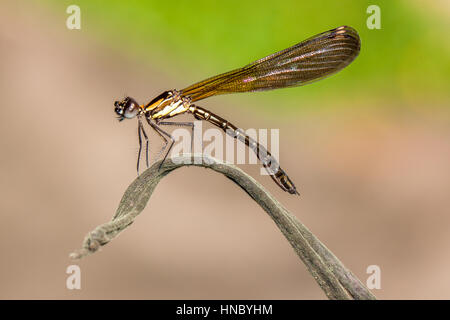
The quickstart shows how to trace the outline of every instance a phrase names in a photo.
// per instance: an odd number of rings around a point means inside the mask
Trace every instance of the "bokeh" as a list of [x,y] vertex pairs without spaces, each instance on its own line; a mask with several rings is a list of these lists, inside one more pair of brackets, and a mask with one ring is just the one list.
[[[273,222],[241,189],[222,176],[200,168],[181,168],[161,181],[147,206],[132,226],[93,256],[74,262],[67,255],[79,247],[86,233],[112,217],[126,187],[136,178],[137,122],[116,120],[112,103],[127,94],[144,103],[167,89],[180,89],[205,78],[239,67],[319,33],[344,24],[357,28],[362,41],[360,56],[343,71],[322,81],[302,87],[265,92],[218,96],[198,103],[243,128],[271,128],[280,129],[280,163],[297,185],[300,198],[283,192],[253,164],[240,167],[253,176],[316,235],[338,258],[365,283],[367,266],[376,265],[381,268],[381,289],[372,292],[381,299],[450,299],[450,196],[450,46],[449,31],[450,4],[446,1],[256,1],[18,1],[8,0],[0,2],[0,90],[2,113],[0,129],[1,158],[0,299],[322,299],[326,298]],[[66,289],[66,268],[72,264],[82,267],[82,290]],[[67,6],[74,4],[81,8],[81,30],[67,29]],[[381,30],[367,28],[367,6],[377,4],[381,11]],[[161,144],[156,136],[151,136],[153,157]]]

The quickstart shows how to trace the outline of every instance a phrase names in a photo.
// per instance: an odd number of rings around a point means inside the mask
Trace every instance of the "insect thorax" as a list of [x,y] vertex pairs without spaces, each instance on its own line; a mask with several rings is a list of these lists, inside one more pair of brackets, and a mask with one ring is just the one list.
[[158,96],[145,106],[145,111],[151,119],[160,119],[169,118],[187,111],[189,107],[190,103],[190,99],[181,96],[178,90],[171,90],[165,92]]

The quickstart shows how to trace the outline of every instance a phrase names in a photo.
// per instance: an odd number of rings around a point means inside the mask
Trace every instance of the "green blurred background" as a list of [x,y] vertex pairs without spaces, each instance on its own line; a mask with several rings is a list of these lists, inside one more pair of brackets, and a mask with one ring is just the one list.
[[[331,80],[318,83],[300,90],[296,89],[260,94],[260,99],[267,99],[272,103],[277,103],[277,108],[307,108],[307,99],[320,100],[322,104],[331,105],[346,99],[358,100],[358,106],[364,106],[368,97],[381,108],[387,100],[397,102],[417,100],[433,104],[446,102],[449,96],[450,60],[448,5],[444,1],[431,3],[424,1],[313,1],[178,1],[172,4],[162,1],[108,1],[107,5],[102,1],[76,1],[82,9],[83,32],[116,49],[175,78],[179,89],[210,76],[234,69],[295,44],[315,34],[346,24],[355,27],[360,34],[362,45],[360,56],[349,69],[342,72]],[[366,22],[369,16],[366,10],[372,4],[379,5],[381,12],[381,29],[367,29]],[[49,1],[48,5],[59,13],[74,2],[68,1]],[[440,9],[439,3],[446,7]]]
[[[326,298],[272,221],[241,189],[222,176],[199,168],[182,168],[168,175],[157,187],[146,209],[130,228],[96,254],[75,262],[68,259],[68,254],[79,247],[86,232],[111,219],[126,187],[136,177],[137,129],[136,121],[117,122],[112,103],[127,93],[142,104],[167,89],[181,89],[203,79],[241,66],[297,43],[313,35],[344,24],[357,28],[362,42],[360,55],[351,65],[332,77],[303,87],[212,97],[198,103],[243,128],[275,128],[280,130],[280,162],[302,194],[295,198],[279,189],[269,177],[260,175],[260,165],[241,165],[322,240],[364,283],[367,278],[366,267],[377,264],[381,269],[381,290],[372,290],[377,297],[388,299],[450,299],[450,234],[447,229],[450,224],[450,80],[449,1],[359,1],[117,1],[7,0],[0,2],[0,90],[2,113],[0,120],[0,209],[2,221],[0,225],[0,298],[77,299],[322,299]],[[65,269],[72,263],[82,267],[82,290],[67,290]],[[81,8],[81,30],[66,29],[67,8],[74,3]],[[369,30],[366,25],[368,5],[378,5],[381,10],[381,30]],[[162,142],[152,134],[151,151],[155,155]],[[178,119],[193,121],[186,114]]]

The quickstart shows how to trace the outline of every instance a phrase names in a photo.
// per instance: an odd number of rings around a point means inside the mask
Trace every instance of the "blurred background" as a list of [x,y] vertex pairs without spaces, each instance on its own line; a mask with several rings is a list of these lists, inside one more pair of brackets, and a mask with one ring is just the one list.
[[[345,70],[325,80],[307,86],[267,92],[218,96],[198,103],[243,128],[280,128],[280,162],[298,187],[302,197],[294,197],[280,190],[269,177],[259,175],[259,165],[241,165],[307,226],[365,283],[369,264],[381,267],[381,289],[372,292],[382,299],[450,299],[450,291],[450,89],[450,52],[449,29],[450,5],[448,1],[302,1],[105,1],[5,1],[0,2],[0,90],[2,114],[0,121],[0,211],[0,299],[326,299],[324,295],[273,222],[241,189],[219,174],[199,168],[181,168],[161,181],[147,206],[134,224],[99,252],[75,263],[68,258],[69,253],[80,247],[86,232],[111,219],[124,191],[136,177],[137,121],[117,122],[112,103],[127,94],[144,103],[166,89],[181,89],[204,78],[239,67],[319,33],[344,24],[352,26],[360,33],[362,44],[360,56]],[[81,266],[82,290],[66,290],[66,268],[73,263]],[[68,30],[66,7],[74,4],[81,8],[81,30]],[[375,4],[381,8],[381,29],[367,29],[367,6]],[[200,192],[205,195],[200,204],[193,196]],[[152,146],[159,147],[162,143],[152,136]]]

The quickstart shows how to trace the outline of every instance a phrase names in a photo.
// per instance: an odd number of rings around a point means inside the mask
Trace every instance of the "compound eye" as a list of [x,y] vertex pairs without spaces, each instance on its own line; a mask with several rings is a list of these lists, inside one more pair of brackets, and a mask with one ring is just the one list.
[[123,108],[122,108],[118,106],[115,108],[115,112],[119,115],[123,115]]
[[138,115],[139,109],[134,107],[135,108],[129,108],[125,110],[124,116],[129,119],[133,118]]
[[140,108],[136,101],[132,100],[134,99],[129,98],[126,104],[124,116],[129,119],[133,118],[138,115]]

